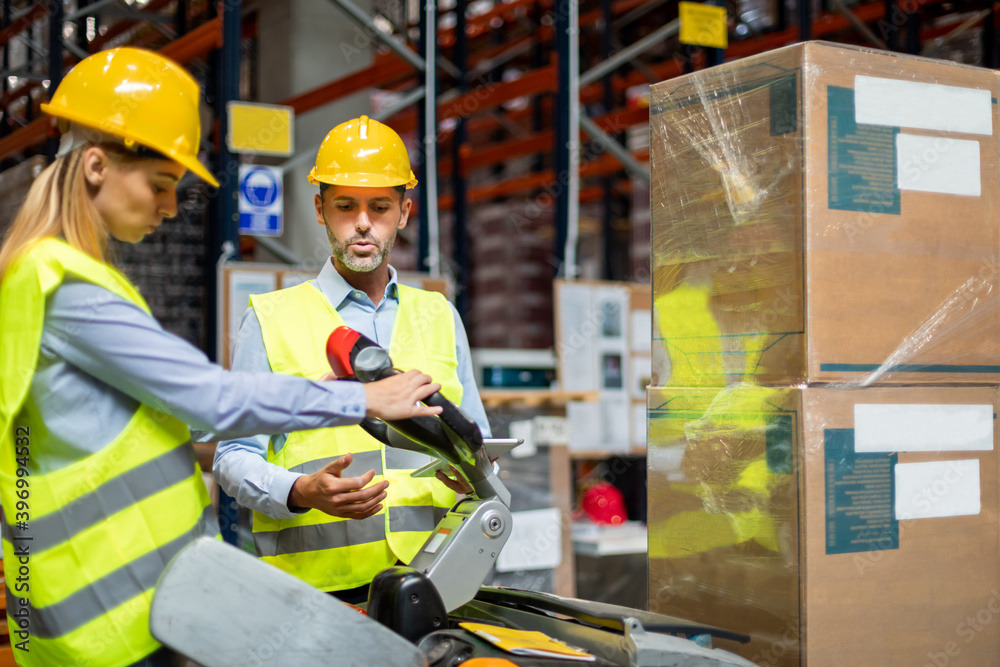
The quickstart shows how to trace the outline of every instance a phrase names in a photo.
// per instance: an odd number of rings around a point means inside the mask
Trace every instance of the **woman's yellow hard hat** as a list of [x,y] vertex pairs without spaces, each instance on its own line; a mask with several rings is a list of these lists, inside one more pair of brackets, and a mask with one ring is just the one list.
[[309,182],[314,185],[322,184],[376,187],[393,187],[403,185],[410,189],[418,183],[411,169],[408,153],[405,146],[397,133],[386,125],[364,115],[336,126],[325,138],[318,151],[315,165],[308,175]]
[[129,47],[122,47],[96,53],[82,60],[67,73],[47,104],[40,105],[45,113],[122,139],[128,148],[137,144],[151,149],[179,163],[213,186],[218,187],[219,183],[197,157],[201,134],[199,111],[199,85],[185,70],[172,61],[151,51]]

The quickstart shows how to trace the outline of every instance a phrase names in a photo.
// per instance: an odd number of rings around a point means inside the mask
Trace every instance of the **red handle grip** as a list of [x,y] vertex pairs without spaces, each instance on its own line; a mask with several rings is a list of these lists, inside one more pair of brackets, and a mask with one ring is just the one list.
[[361,336],[360,333],[346,326],[340,326],[331,333],[327,341],[326,348],[327,358],[333,372],[339,378],[350,378],[354,376],[353,365],[351,359],[351,354],[355,344]]

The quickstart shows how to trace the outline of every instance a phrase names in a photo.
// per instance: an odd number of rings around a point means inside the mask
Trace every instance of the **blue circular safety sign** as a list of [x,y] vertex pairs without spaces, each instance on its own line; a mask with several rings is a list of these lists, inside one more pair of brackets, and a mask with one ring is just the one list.
[[267,209],[274,205],[279,196],[280,190],[273,171],[269,169],[255,168],[248,172],[242,182],[242,193],[247,202],[254,208]]

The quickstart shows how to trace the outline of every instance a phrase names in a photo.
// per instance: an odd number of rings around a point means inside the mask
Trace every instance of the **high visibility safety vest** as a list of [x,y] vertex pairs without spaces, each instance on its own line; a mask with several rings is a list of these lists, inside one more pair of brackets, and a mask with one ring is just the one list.
[[[455,502],[455,494],[435,478],[413,479],[410,473],[430,460],[427,456],[383,445],[355,425],[291,433],[278,453],[269,446],[268,461],[291,471],[312,474],[349,451],[354,459],[344,476],[358,476],[373,468],[376,473],[372,483],[388,480],[387,497],[380,512],[364,520],[340,519],[314,509],[290,519],[274,519],[261,513],[253,513],[254,541],[260,558],[325,591],[343,590],[369,583],[380,570],[399,561],[410,562],[440,519]],[[320,290],[310,282],[287,289],[251,297],[251,304],[259,318],[268,359],[274,372],[298,375],[314,380],[331,371],[324,348],[330,332],[345,323]],[[405,370],[417,368],[441,384],[444,396],[457,404],[462,400],[462,387],[457,375],[454,320],[451,308],[443,295],[398,285],[399,304],[388,351],[395,367]]]
[[35,409],[28,391],[38,358],[46,300],[67,276],[92,282],[149,311],[138,291],[115,269],[89,257],[56,238],[41,241],[9,267],[0,286],[0,420],[3,426],[0,459],[0,503],[2,507],[2,538],[7,590],[7,618],[16,661],[26,667],[83,664],[116,667],[134,663],[161,647],[149,631],[150,604],[157,579],[172,555],[199,535],[218,533],[217,524],[185,424],[143,403],[117,438],[98,452],[50,473],[38,473],[46,469],[45,430],[23,425]]

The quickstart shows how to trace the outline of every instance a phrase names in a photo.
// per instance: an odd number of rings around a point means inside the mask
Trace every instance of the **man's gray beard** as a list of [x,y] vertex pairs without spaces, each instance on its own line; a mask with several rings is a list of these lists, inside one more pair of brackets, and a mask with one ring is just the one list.
[[355,272],[364,273],[373,271],[385,262],[394,244],[394,236],[389,238],[376,253],[366,258],[359,258],[350,254],[349,249],[350,243],[341,243],[336,239],[331,230],[327,226],[327,234],[334,257],[340,263]]

